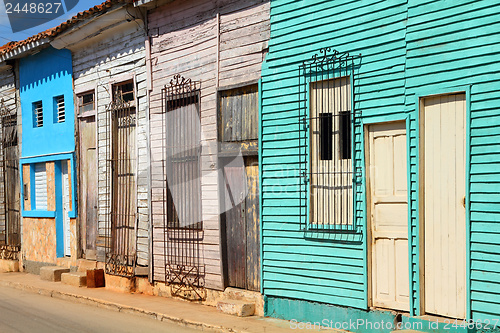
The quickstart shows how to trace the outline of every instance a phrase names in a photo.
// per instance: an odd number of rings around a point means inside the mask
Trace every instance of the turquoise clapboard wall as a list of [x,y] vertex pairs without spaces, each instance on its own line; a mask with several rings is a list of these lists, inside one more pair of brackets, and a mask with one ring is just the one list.
[[[500,40],[500,4],[495,1],[409,1],[408,12],[406,78],[406,109],[412,113],[415,120],[415,96],[435,92],[459,90],[470,90],[468,101],[470,112],[469,159],[469,197],[470,209],[469,280],[470,298],[469,307],[474,320],[500,318],[500,138],[500,74],[499,70]],[[412,184],[416,185],[416,156],[412,166]],[[412,218],[413,226],[416,229],[416,219]],[[414,210],[412,216],[417,215]]]
[[[419,290],[418,269],[418,140],[417,101],[419,96],[457,91],[466,91],[470,113],[468,202],[470,214],[469,273],[469,308],[474,320],[500,316],[500,188],[500,65],[500,6],[493,1],[410,0],[370,1],[273,0],[271,4],[271,37],[268,56],[263,66],[261,102],[262,242],[263,258],[262,265],[263,291],[266,296],[312,301],[362,309],[367,309],[366,240],[327,236],[306,237],[300,229],[300,206],[297,138],[298,134],[298,66],[325,46],[339,51],[362,55],[361,66],[355,71],[355,110],[362,113],[362,123],[407,119],[409,147],[410,222],[410,280],[412,292],[411,308],[414,315],[418,315]],[[365,232],[365,185],[362,181],[356,188],[356,220]],[[364,163],[363,137],[359,126],[355,132],[354,152],[355,165],[362,168]]]

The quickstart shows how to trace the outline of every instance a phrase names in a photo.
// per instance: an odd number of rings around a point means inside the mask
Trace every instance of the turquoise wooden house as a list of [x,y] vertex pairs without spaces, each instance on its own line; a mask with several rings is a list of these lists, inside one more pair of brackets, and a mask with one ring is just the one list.
[[498,59],[500,54],[500,5],[491,1],[347,1],[302,1],[280,0],[271,2],[271,41],[262,74],[260,144],[261,150],[262,292],[265,296],[266,315],[292,320],[292,326],[302,322],[358,332],[389,332],[398,327],[428,332],[495,329],[500,313],[500,76]]

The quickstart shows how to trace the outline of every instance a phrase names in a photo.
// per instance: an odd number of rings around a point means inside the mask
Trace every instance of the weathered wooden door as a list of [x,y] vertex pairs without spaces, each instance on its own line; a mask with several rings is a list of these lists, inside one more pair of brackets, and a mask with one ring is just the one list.
[[466,120],[465,94],[453,94],[424,99],[422,131],[423,137],[423,148],[424,208],[424,239],[425,263],[424,268],[425,312],[455,318],[466,318],[466,240],[465,197]]
[[226,249],[227,261],[227,280],[228,286],[233,287],[256,291],[260,290],[260,234],[259,211],[259,183],[258,161],[257,157],[246,157],[244,166],[228,166],[224,167],[225,200]]
[[97,174],[96,151],[96,126],[95,115],[91,115],[79,119],[80,171],[80,214],[82,230],[82,246],[85,252],[86,259],[96,259],[97,219],[97,191]]
[[70,189],[68,169],[68,161],[61,161],[62,185],[62,192],[63,214],[63,223],[64,245],[64,256],[71,256],[71,234],[69,213],[70,211]]
[[373,125],[370,126],[368,132],[368,150],[367,167],[369,171],[369,203],[371,242],[371,289],[372,305],[397,310],[409,311],[409,277],[408,254],[408,235],[407,170],[406,127],[404,122],[396,122]]

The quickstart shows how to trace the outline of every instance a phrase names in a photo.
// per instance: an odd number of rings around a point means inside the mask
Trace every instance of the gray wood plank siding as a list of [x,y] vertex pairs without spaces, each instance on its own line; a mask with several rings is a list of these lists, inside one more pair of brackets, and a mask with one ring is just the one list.
[[[151,96],[150,113],[151,126],[152,214],[154,229],[154,279],[160,281],[164,280],[163,215],[163,183],[161,177],[161,150],[163,137],[161,133],[161,90],[177,73],[194,81],[201,81],[201,87],[202,173],[202,214],[204,225],[203,249],[202,254],[206,269],[206,287],[213,289],[222,289],[219,217],[219,174],[217,170],[217,88],[242,84],[260,79],[261,66],[269,37],[269,3],[265,1],[196,1],[174,1],[149,12],[148,17],[152,51],[152,75],[153,83]],[[217,12],[220,18],[218,23]]]
[[[106,186],[106,182],[109,176],[106,172],[106,108],[111,101],[111,84],[133,79],[135,83],[137,122],[136,128],[137,186],[137,210],[138,214],[137,237],[137,263],[145,267],[149,262],[149,159],[148,130],[149,126],[145,52],[145,29],[142,21],[138,20],[118,26],[102,38],[72,47],[75,91],[81,92],[95,89],[96,95],[97,122],[98,176],[98,230],[99,236],[103,237],[106,220],[105,215],[110,210],[107,206],[110,193]],[[104,252],[104,240],[98,238],[97,244],[98,256],[102,260]]]

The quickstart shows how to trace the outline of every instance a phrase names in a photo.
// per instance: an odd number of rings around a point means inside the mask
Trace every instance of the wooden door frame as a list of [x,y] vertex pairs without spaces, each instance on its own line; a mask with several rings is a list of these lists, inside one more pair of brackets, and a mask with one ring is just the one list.
[[417,234],[418,238],[417,245],[418,280],[417,284],[418,300],[418,307],[415,311],[417,316],[421,316],[426,315],[425,306],[425,200],[425,120],[424,99],[448,95],[461,94],[465,95],[465,141],[466,146],[465,151],[465,195],[466,205],[465,209],[466,239],[466,320],[471,319],[471,298],[470,275],[471,262],[470,253],[470,160],[471,151],[470,138],[471,121],[470,112],[470,105],[471,85],[457,87],[429,90],[416,94],[415,98],[417,128],[418,133],[417,140],[418,189],[417,206],[418,211],[417,216]]
[[[372,251],[373,245],[372,238],[371,197],[370,174],[370,156],[369,143],[370,145],[369,136],[369,127],[373,125],[377,125],[397,123],[405,123],[405,136],[408,143],[408,119],[406,116],[402,118],[392,119],[382,119],[378,121],[376,120],[372,122],[363,122],[364,154],[364,163],[366,183],[366,240],[367,280],[367,301],[368,308],[376,308],[373,304],[373,284],[372,279],[373,269],[372,264],[373,260]],[[408,242],[410,243],[411,238],[410,215],[408,215],[407,224],[408,228]],[[410,188],[408,185],[408,208],[410,204]],[[410,304],[411,302],[411,282],[409,279],[409,289]],[[408,248],[408,260],[410,260],[410,252]],[[409,182],[408,175],[409,170],[407,170],[407,183]],[[408,164],[408,156],[409,152],[407,151],[406,158]],[[401,312],[401,310],[393,310],[396,311]],[[411,310],[411,303],[410,305],[410,312]]]

